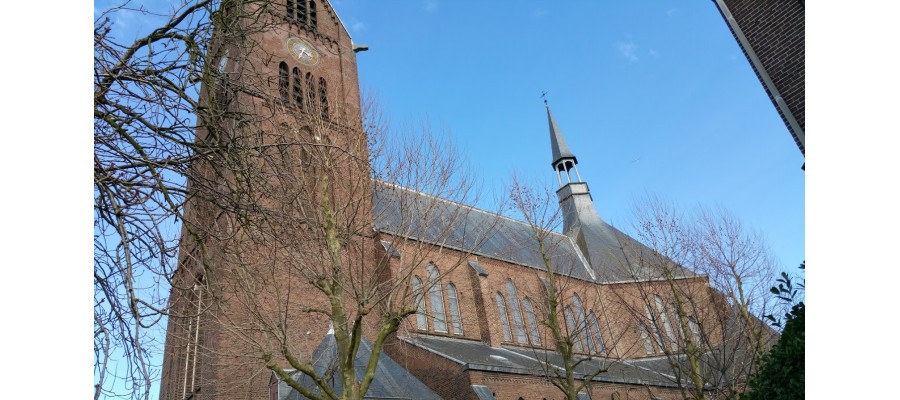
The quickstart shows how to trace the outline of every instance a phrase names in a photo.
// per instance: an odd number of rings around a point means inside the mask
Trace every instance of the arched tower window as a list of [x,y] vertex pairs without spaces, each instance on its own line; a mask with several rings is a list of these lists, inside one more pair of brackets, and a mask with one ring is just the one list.
[[526,321],[528,326],[531,343],[537,345],[541,345],[540,337],[538,333],[536,320],[532,303],[528,297],[523,299],[523,303],[525,311]]
[[504,298],[500,292],[495,293],[495,297],[498,309],[498,314],[500,319],[504,340],[508,342],[512,340],[511,335],[509,322],[506,308],[506,304]]
[[315,1],[310,1],[309,4],[309,9],[310,25],[314,28],[318,27],[317,26],[317,16],[316,5]]
[[458,295],[455,285],[452,282],[447,285],[448,300],[451,317],[451,325],[453,333],[458,335],[462,335],[462,330],[461,317],[459,308]]
[[319,77],[319,94],[321,117],[327,120],[329,117],[328,99],[327,90],[327,85],[324,77]]
[[520,343],[527,343],[527,337],[525,331],[524,324],[515,286],[511,280],[507,278],[506,287],[509,299],[512,316],[515,328],[516,337],[516,341]]
[[414,297],[416,305],[416,321],[417,329],[422,330],[427,330],[427,318],[425,312],[425,302],[423,288],[423,282],[420,277],[414,276],[412,280]]
[[302,86],[301,75],[298,68],[294,67],[292,71],[293,81],[293,97],[294,103],[298,108],[302,108],[303,104],[302,95]]
[[307,0],[298,0],[297,6],[297,10],[296,19],[297,23],[304,25],[307,23],[307,3],[306,5]]
[[429,265],[427,268],[428,273],[429,297],[431,309],[431,313],[434,319],[434,330],[440,332],[447,332],[447,326],[445,316],[443,294],[442,287],[439,280],[439,273],[437,269],[434,265]]
[[315,84],[314,79],[311,73],[307,72],[305,76],[305,81],[307,92],[307,105],[309,112],[314,112],[315,88]]
[[575,315],[576,323],[575,340],[586,342],[586,348],[589,353],[593,353],[595,351],[593,342],[590,334],[586,334],[588,329],[587,320],[580,299],[577,295],[573,295],[573,308]]
[[[292,0],[287,0],[286,9],[286,15],[289,20],[292,20],[294,17],[294,1]],[[301,2],[305,0],[300,0]]]
[[282,101],[286,104],[289,100],[288,87],[289,87],[288,66],[284,61],[279,64],[279,93]]

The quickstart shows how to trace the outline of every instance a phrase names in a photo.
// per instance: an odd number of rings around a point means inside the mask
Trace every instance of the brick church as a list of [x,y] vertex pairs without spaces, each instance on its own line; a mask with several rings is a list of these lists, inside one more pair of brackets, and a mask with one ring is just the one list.
[[[177,272],[173,278],[160,399],[301,399],[313,395],[325,398],[350,390],[337,371],[351,361],[338,358],[348,337],[357,349],[351,365],[368,384],[365,398],[416,399],[565,399],[556,382],[579,381],[578,399],[681,399],[689,383],[679,377],[679,343],[697,342],[714,323],[702,315],[674,312],[669,289],[673,284],[697,292],[710,292],[708,278],[676,265],[663,273],[645,259],[656,253],[605,222],[595,209],[589,186],[578,174],[578,161],[547,104],[550,166],[559,183],[557,194],[562,217],[562,233],[537,229],[534,224],[470,207],[438,178],[423,183],[423,172],[407,161],[417,174],[373,174],[357,76],[356,55],[360,49],[326,0],[283,0],[249,6],[242,12],[223,12],[210,46],[201,104],[205,104],[196,140],[216,149],[193,165]],[[560,312],[549,322],[548,292],[551,285]],[[363,372],[370,359],[378,366],[370,379]],[[557,351],[563,342],[573,356],[568,361]],[[710,293],[709,308],[722,304]]]

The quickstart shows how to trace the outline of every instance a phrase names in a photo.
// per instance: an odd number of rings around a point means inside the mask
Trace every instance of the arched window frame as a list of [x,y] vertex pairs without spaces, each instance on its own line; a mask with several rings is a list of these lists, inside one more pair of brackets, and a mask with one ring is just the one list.
[[311,72],[307,72],[305,76],[305,81],[307,93],[307,107],[309,112],[312,113],[315,111],[315,92],[316,94],[315,85],[315,81],[313,76]]
[[452,333],[458,335],[463,335],[461,317],[459,306],[458,292],[454,284],[452,282],[447,284],[448,303],[451,319],[450,318],[451,323]]
[[287,64],[284,62],[279,63],[279,92],[281,100],[285,104],[289,104],[289,73]]
[[412,280],[414,299],[416,306],[416,326],[418,330],[427,331],[428,327],[427,322],[427,316],[425,310],[425,298],[422,279],[416,275]]
[[329,111],[328,100],[327,85],[326,81],[324,77],[320,77],[318,82],[319,86],[319,91],[320,111],[322,119],[328,120],[329,116]]
[[[655,349],[653,343],[653,341],[649,332],[649,325],[641,323],[638,323],[638,327],[644,347],[646,354],[651,354],[655,353]],[[649,324],[652,324],[652,321],[647,320]]]
[[691,331],[695,346],[700,347],[702,346],[702,342],[701,329],[699,324],[697,320],[691,315],[688,319],[688,324]]
[[602,338],[599,321],[596,315],[593,310],[588,314],[588,319],[590,334],[594,336],[594,339],[596,346],[595,352],[605,352],[605,346]]
[[448,333],[444,304],[444,299],[442,287],[440,283],[438,270],[432,263],[427,267],[428,277],[428,282],[429,300],[431,308],[431,313],[433,318],[434,330],[438,332]]
[[533,305],[531,301],[527,296],[523,300],[524,309],[525,309],[526,322],[528,326],[530,339],[532,344],[537,345],[541,345],[541,342],[537,326]]
[[506,279],[506,286],[507,292],[509,299],[509,303],[514,324],[516,337],[516,341],[520,343],[528,343],[528,340],[524,325],[524,321],[519,303],[515,286],[511,279]]
[[[645,304],[645,308],[647,315],[647,323],[645,327],[642,331],[642,334],[647,334],[648,343],[650,344],[648,354],[655,353],[658,351],[653,346],[661,348],[664,346],[662,335],[659,326],[659,320],[652,308],[649,304]],[[645,344],[645,350],[649,347]]]
[[313,28],[317,28],[317,9],[315,1],[311,0],[309,3],[309,14],[310,26]]
[[593,340],[588,332],[588,326],[587,321],[581,301],[577,294],[573,294],[573,307],[576,319],[575,336],[578,341],[584,341],[586,344],[586,348],[589,353],[595,352]]
[[[654,300],[659,316],[659,318],[662,323],[666,334],[673,349],[677,349],[677,339],[666,309],[663,299],[658,295],[654,295]],[[662,342],[662,338],[660,338],[660,342]]]
[[495,295],[495,299],[497,304],[498,310],[498,314],[501,324],[504,341],[511,342],[512,338],[505,299],[502,294],[498,291]]
[[571,307],[566,307],[564,310],[564,314],[566,319],[566,323],[569,331],[569,337],[571,338],[573,346],[573,351],[578,352],[583,352],[583,345],[580,338],[577,334],[577,328],[575,316],[573,311]]
[[302,110],[303,105],[302,92],[302,85],[301,74],[298,68],[294,67],[292,70],[292,84],[293,88],[292,90],[294,105]]

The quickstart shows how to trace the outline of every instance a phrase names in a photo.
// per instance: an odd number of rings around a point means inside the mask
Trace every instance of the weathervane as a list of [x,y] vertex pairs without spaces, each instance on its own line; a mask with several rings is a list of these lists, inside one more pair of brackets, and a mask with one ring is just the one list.
[[549,105],[546,96],[549,92],[550,91],[542,91],[542,93],[540,97],[542,98],[545,104],[545,105],[549,107]]

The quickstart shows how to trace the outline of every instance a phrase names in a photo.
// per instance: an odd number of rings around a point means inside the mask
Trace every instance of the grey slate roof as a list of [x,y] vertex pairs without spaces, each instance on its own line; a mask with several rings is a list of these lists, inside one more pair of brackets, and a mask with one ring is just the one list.
[[[545,267],[539,249],[535,234],[527,223],[515,220],[469,206],[438,198],[381,181],[375,181],[373,199],[376,230],[399,236],[472,252],[476,255],[494,258],[544,271]],[[599,231],[592,235],[592,252],[610,255],[591,266],[577,247],[573,238],[556,232],[548,232],[544,244],[549,251],[552,265],[560,274],[584,280],[598,282],[612,282],[630,280],[633,275],[622,267],[626,262],[622,254],[623,248],[627,251],[648,254],[652,251],[616,228],[599,220]],[[685,276],[693,275],[689,270],[681,269]],[[640,256],[633,256],[628,260],[633,263]]]
[[479,400],[495,400],[493,393],[487,386],[481,385],[477,385],[473,384],[471,386]]
[[[464,250],[472,250],[474,254],[498,259],[538,269],[545,270],[534,232],[528,224],[471,207],[410,190],[378,180],[375,186],[373,201],[376,230],[404,237]],[[552,264],[562,274],[586,280],[594,280],[587,263],[580,257],[572,239],[559,233],[551,232],[545,243],[550,252]]]
[[549,123],[551,146],[553,159],[550,165],[555,167],[556,163],[562,159],[572,159],[575,164],[577,164],[577,159],[574,154],[570,150],[555,121],[550,110],[549,104],[545,104],[546,106]]
[[[442,400],[439,396],[383,352],[379,356],[375,376],[365,398],[371,399]],[[328,334],[313,353],[313,365],[318,374],[322,374],[327,370],[336,368],[337,360],[336,342],[333,334]],[[363,338],[354,363],[358,380],[361,378],[365,370],[365,365],[371,353],[371,343]],[[285,382],[281,381],[279,385],[279,400],[298,400],[302,398],[299,393],[288,386]],[[291,373],[303,386],[318,394],[319,390],[315,385],[312,380],[298,371]],[[332,379],[332,388],[337,393],[341,393],[342,389],[341,379]]]
[[[475,370],[527,375],[542,375],[560,368],[562,361],[559,353],[538,349],[510,346],[495,348],[483,342],[434,336],[417,335],[399,338],[403,341],[445,358],[460,365],[463,370]],[[591,374],[600,369],[607,370],[595,376],[594,381],[614,383],[649,384],[660,386],[674,386],[672,379],[665,375],[669,370],[665,360],[620,360],[595,357],[581,363],[575,371],[580,376]]]

